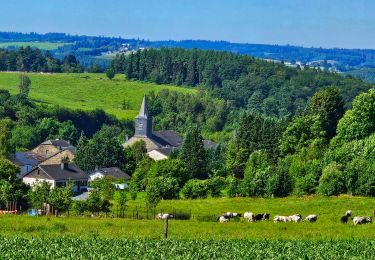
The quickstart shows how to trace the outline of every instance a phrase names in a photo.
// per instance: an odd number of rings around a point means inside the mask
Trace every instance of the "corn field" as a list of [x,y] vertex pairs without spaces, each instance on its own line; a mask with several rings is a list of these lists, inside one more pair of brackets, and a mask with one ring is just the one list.
[[35,238],[31,239],[17,238],[4,238],[0,239],[0,259],[122,259],[295,259],[375,259],[375,240],[369,240],[302,240],[155,240],[147,239],[143,240],[115,239],[90,239],[70,238],[66,237],[51,239]]

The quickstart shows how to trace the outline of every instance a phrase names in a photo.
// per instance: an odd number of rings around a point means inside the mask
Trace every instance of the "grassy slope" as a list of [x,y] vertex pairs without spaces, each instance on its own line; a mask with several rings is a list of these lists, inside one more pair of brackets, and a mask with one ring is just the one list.
[[[195,92],[196,90],[166,85],[159,85],[125,80],[122,75],[118,75],[115,79],[111,81],[103,74],[29,74],[32,84],[30,94],[31,99],[44,103],[58,105],[69,108],[76,109],[91,110],[97,108],[102,108],[107,112],[116,116],[121,119],[126,118],[133,119],[137,113],[143,96],[151,91],[157,92],[164,89],[189,93]],[[9,89],[13,94],[17,93],[18,73],[0,73],[0,89]],[[122,110],[120,107],[125,100],[130,106],[130,110]]]
[[62,43],[44,42],[0,42],[0,48],[8,47],[12,46],[21,47],[25,47],[29,46],[34,48],[38,48],[44,50],[52,50],[56,49],[61,46],[69,44],[72,44],[70,43]]
[[[200,222],[196,220],[184,221],[170,220],[170,239],[239,239],[250,238],[261,239],[265,238],[276,239],[318,239],[327,238],[331,239],[370,238],[375,238],[375,224],[355,226],[351,223],[344,225],[340,223],[339,218],[346,210],[351,209],[355,215],[371,215],[375,207],[375,198],[289,198],[267,199],[237,198],[231,199],[225,198],[219,199],[162,201],[157,210],[158,212],[162,208],[166,211],[172,210],[173,207],[182,210],[192,210],[193,216],[202,215],[218,214],[228,211],[237,211],[243,213],[244,211],[263,212],[271,212],[271,218],[276,214],[289,214],[300,213],[305,216],[313,213],[318,214],[318,223],[280,223],[276,224],[272,222],[247,223],[242,220],[238,222],[232,221],[230,223]],[[1,233],[5,236],[13,236],[17,235],[25,237],[54,237],[63,235],[88,237],[97,236],[107,238],[118,238],[122,237],[133,238],[162,238],[163,222],[154,220],[115,219],[109,218],[104,219],[71,217],[67,218],[15,216],[0,216]],[[130,201],[127,211],[130,215],[137,205],[144,205],[142,198],[135,201]]]

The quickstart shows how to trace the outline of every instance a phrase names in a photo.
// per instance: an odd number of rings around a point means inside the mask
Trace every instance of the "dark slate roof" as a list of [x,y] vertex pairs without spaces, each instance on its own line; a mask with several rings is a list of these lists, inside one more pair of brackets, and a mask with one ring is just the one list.
[[63,140],[55,139],[57,140],[48,140],[42,143],[42,145],[52,145],[56,147],[67,148],[71,146],[70,142]]
[[119,179],[123,179],[121,178],[128,180],[131,178],[128,174],[124,172],[120,169],[117,167],[112,167],[108,168],[101,168],[96,171],[99,172],[106,176],[110,176]]
[[29,152],[17,152],[15,155],[15,156],[14,160],[12,160],[16,165],[21,166],[28,165],[35,166],[37,165],[45,159],[44,157],[36,153],[28,151]]
[[215,142],[208,140],[203,140],[203,144],[205,149],[216,149],[217,145]]
[[164,155],[169,157],[173,150],[173,147],[161,147],[163,148],[159,148],[155,150],[157,151]]
[[41,170],[53,180],[57,181],[62,180],[73,180],[71,181],[84,179],[88,180],[88,175],[84,172],[77,166],[73,164],[69,164],[66,168],[62,169],[61,164],[54,164],[52,165],[40,165],[36,168],[24,176],[25,177],[33,177],[37,178],[36,174],[38,170]]
[[[160,143],[164,146],[168,146],[177,147],[181,146],[183,140],[182,139],[175,131],[169,130],[165,130],[163,131],[158,131],[153,133],[159,143]],[[161,142],[158,141],[161,139]]]

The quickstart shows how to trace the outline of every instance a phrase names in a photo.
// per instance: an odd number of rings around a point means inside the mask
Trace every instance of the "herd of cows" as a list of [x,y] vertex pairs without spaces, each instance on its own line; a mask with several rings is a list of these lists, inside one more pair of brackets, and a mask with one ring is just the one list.
[[[294,214],[289,216],[284,216],[276,215],[273,219],[274,223],[283,222],[296,222],[294,223],[300,222],[304,220],[310,222],[316,222],[319,217],[315,214],[311,214],[304,218],[299,214]],[[270,214],[268,213],[255,214],[252,212],[245,212],[243,215],[244,219],[248,222],[262,221],[266,221],[270,219]],[[229,221],[230,219],[243,217],[240,213],[227,212],[216,218],[220,223],[224,223]],[[372,223],[372,218],[368,216],[357,216],[352,218],[354,225]],[[352,211],[348,209],[341,218],[341,223],[346,224],[352,216]]]
[[[295,222],[295,223],[303,221],[316,222],[319,217],[315,214],[310,214],[304,218],[299,214],[294,214],[289,216],[284,216],[276,215],[273,219],[274,223],[283,222]],[[352,218],[352,211],[348,210],[341,218],[341,223],[346,224],[351,217],[354,225],[372,223],[372,218],[368,216],[357,216]],[[266,221],[270,220],[270,213],[265,213],[255,214],[252,212],[244,212],[243,217],[247,222]],[[243,214],[234,212],[226,212],[219,216],[217,219],[220,223],[224,223],[228,222],[232,219],[241,218]],[[173,214],[165,213],[159,213],[156,215],[156,219],[161,220],[172,219],[174,218]]]

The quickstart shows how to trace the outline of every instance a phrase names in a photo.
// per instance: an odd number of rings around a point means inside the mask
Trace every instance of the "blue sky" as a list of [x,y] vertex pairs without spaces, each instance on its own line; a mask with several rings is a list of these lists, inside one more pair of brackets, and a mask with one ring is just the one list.
[[141,38],[153,40],[174,40],[191,39],[224,40],[235,42],[281,44],[289,44],[302,46],[360,48],[370,48],[375,49],[375,1],[370,0],[241,0],[94,0],[1,0],[0,31],[44,32],[64,32],[74,34],[121,36],[125,38]]

